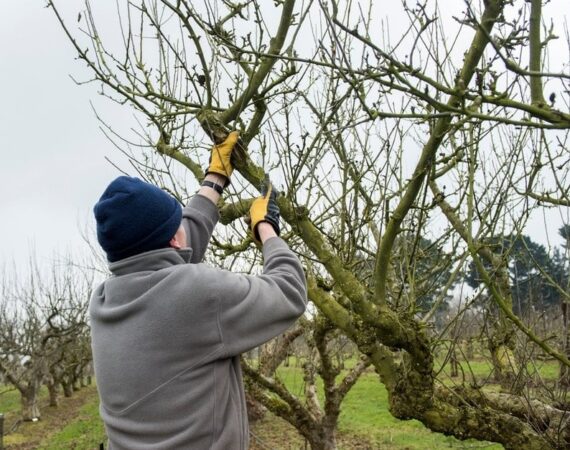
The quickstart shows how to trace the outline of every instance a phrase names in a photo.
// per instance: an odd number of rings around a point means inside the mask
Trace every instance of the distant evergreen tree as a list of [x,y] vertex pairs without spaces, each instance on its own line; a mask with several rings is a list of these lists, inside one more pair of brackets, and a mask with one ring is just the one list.
[[[506,258],[510,277],[513,302],[513,311],[518,315],[527,311],[530,307],[543,310],[560,304],[561,294],[556,285],[565,285],[566,271],[565,257],[559,249],[555,248],[551,256],[546,250],[544,246],[533,241],[529,236],[523,235],[505,236],[494,238],[487,243]],[[482,283],[482,279],[472,262],[464,280],[472,287],[477,289]]]

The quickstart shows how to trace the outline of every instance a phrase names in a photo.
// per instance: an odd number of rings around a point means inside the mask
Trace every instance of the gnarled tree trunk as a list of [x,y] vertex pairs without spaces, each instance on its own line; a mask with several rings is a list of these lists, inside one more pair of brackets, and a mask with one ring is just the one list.
[[41,417],[39,405],[39,383],[36,385],[31,385],[26,389],[20,392],[21,398],[21,409],[22,417],[24,421],[31,421],[39,419]]
[[60,406],[59,405],[60,390],[60,386],[58,383],[48,382],[47,385],[49,396],[49,406],[54,407]]

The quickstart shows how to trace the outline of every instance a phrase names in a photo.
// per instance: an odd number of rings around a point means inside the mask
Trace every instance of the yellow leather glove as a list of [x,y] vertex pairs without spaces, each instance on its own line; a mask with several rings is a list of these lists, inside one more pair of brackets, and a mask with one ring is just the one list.
[[229,133],[224,142],[218,145],[214,145],[211,152],[209,166],[206,173],[215,173],[226,177],[227,181],[226,185],[229,184],[229,180],[233,170],[230,160],[232,151],[239,137],[239,132],[235,131]]
[[262,245],[257,230],[257,225],[261,222],[267,222],[272,225],[277,235],[280,235],[280,225],[279,227],[280,211],[276,201],[276,193],[268,179],[267,179],[262,190],[262,197],[256,198],[253,202],[250,208],[250,225],[254,240],[258,245]]

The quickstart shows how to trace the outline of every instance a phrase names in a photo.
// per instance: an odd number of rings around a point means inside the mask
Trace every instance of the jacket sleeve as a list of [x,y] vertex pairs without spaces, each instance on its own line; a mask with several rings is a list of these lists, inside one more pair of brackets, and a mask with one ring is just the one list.
[[214,228],[219,219],[219,214],[217,206],[207,198],[201,195],[197,194],[190,199],[187,206],[183,208],[183,218],[182,223],[185,229],[187,237],[187,244],[192,250],[191,263],[198,263],[202,261]]
[[219,324],[227,356],[235,356],[258,346],[285,331],[302,315],[306,307],[307,297],[305,276],[299,260],[280,237],[274,237],[267,240],[263,246],[264,266],[262,275],[252,276],[227,272],[228,277],[218,286],[220,299]]

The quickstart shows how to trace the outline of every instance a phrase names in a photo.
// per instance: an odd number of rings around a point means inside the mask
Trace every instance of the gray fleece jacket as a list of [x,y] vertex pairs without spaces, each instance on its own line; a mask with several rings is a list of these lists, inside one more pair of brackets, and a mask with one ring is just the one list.
[[212,268],[200,263],[218,217],[217,207],[203,196],[195,195],[183,211],[183,221],[191,248],[182,250],[164,249],[147,252],[110,264],[112,276],[96,289],[90,303],[92,345],[96,376],[101,403],[100,412],[105,424],[111,450],[182,449],[246,449],[248,445],[248,426],[239,355],[283,332],[304,312],[306,304],[305,278],[299,260],[279,237],[268,239],[263,247],[264,264],[263,275],[250,276]]

